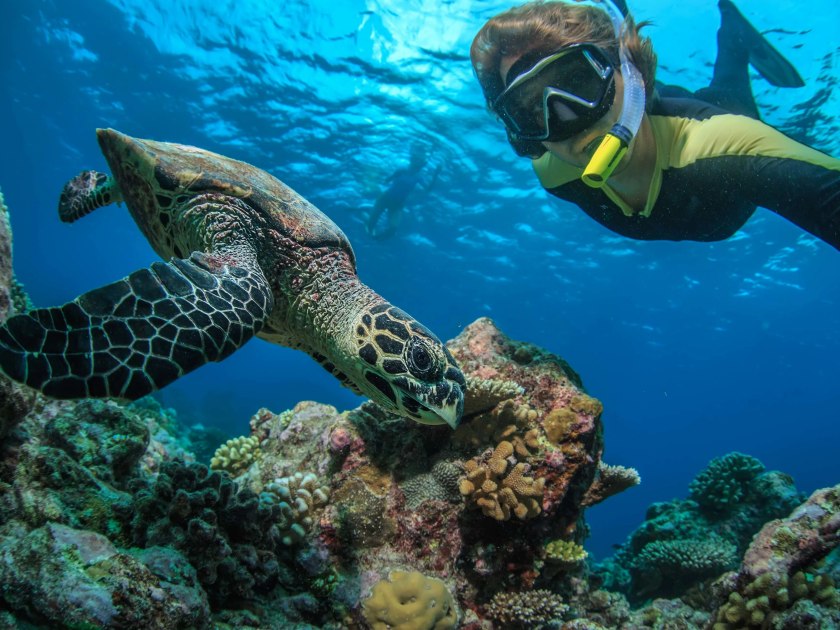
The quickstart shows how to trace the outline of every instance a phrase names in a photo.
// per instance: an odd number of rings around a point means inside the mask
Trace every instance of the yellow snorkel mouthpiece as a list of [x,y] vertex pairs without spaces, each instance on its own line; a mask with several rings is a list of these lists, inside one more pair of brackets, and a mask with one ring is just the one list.
[[599,0],[603,5],[612,22],[616,39],[620,42],[619,54],[620,60],[620,73],[623,80],[623,101],[622,108],[618,121],[603,139],[581,175],[581,179],[590,187],[599,188],[604,185],[628,150],[630,144],[640,127],[645,109],[645,87],[642,75],[632,62],[623,38],[624,15],[612,0]]
[[632,135],[626,128],[620,125],[615,125],[608,134],[604,137],[581,175],[581,179],[590,187],[599,188],[605,184],[627,151]]

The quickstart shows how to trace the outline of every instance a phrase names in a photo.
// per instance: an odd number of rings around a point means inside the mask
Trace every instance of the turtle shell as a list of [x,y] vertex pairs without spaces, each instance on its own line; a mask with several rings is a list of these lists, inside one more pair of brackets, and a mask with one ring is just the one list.
[[153,222],[163,207],[192,196],[216,191],[240,199],[263,216],[274,229],[303,246],[310,247],[335,247],[346,251],[356,264],[350,242],[340,228],[325,214],[274,176],[249,164],[192,146],[134,138],[111,129],[98,129],[97,135],[101,149],[129,207],[139,224]]

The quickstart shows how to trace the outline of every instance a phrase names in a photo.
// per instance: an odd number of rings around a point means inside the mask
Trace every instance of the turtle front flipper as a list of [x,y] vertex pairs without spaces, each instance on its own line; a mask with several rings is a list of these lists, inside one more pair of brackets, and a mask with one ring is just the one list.
[[10,377],[56,398],[113,397],[134,400],[168,384],[205,363],[224,359],[259,332],[273,306],[273,297],[263,273],[253,261],[242,262],[229,255],[222,256],[193,253],[189,259],[153,263],[150,269],[142,269],[119,281],[89,292],[62,306],[35,310],[10,318],[0,328],[0,369]]
[[60,219],[64,222],[73,222],[98,208],[114,203],[122,203],[122,196],[116,181],[111,177],[103,173],[87,169],[66,183],[60,197],[58,210]]

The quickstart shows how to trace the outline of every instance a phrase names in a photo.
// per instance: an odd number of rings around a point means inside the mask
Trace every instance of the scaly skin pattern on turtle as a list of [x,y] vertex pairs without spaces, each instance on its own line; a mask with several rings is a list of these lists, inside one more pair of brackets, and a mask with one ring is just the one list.
[[60,219],[71,222],[102,206],[124,202],[143,234],[163,260],[116,282],[91,291],[62,306],[37,309],[12,317],[0,329],[0,368],[8,376],[55,398],[111,397],[134,400],[156,390],[209,361],[221,361],[254,336],[308,353],[345,385],[395,413],[422,423],[457,425],[462,415],[465,380],[452,355],[430,330],[366,286],[357,278],[354,252],[344,233],[322,212],[270,174],[248,164],[190,146],[132,138],[111,129],[99,129],[96,136],[113,175],[87,170],[66,184],[59,203]]

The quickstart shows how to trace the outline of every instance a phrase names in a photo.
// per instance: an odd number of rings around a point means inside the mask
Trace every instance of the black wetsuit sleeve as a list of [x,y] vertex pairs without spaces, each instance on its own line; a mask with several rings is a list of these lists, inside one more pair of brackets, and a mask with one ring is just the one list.
[[834,247],[840,250],[840,171],[808,162],[790,158],[743,156],[731,156],[715,159],[728,162],[721,171],[727,173],[728,177],[735,178],[741,194],[757,205],[771,210]]

